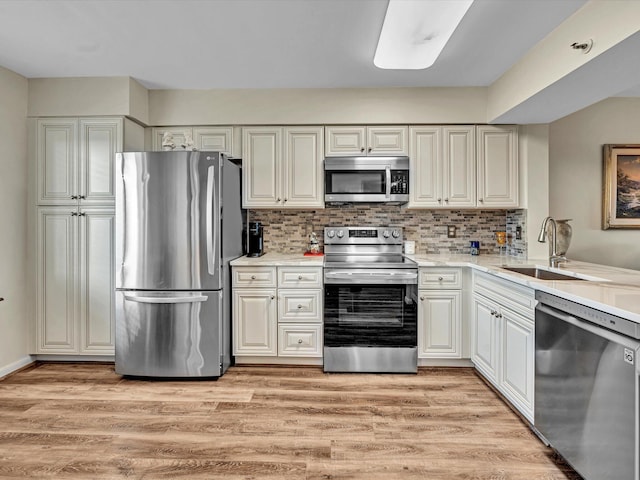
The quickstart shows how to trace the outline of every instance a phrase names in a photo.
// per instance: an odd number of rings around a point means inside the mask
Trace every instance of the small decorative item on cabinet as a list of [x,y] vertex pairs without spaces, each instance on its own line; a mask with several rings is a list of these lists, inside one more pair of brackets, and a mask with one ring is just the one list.
[[165,131],[162,138],[162,150],[167,151],[171,151],[175,149],[176,145],[173,136],[171,132]]
[[195,147],[195,143],[192,136],[191,132],[187,131],[185,131],[184,136],[184,141],[182,145],[183,148],[188,151],[197,151],[197,148]]
[[320,250],[320,246],[315,232],[312,232],[309,237],[309,244],[307,252],[304,253],[305,256],[321,256],[324,254]]

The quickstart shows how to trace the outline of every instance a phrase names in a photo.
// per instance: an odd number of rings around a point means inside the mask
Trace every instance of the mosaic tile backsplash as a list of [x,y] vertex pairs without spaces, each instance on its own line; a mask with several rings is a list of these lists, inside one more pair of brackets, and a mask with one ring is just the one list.
[[[307,249],[310,232],[315,231],[322,243],[324,226],[386,226],[403,228],[405,240],[414,240],[416,244],[416,254],[469,253],[469,241],[480,240],[480,254],[499,253],[495,237],[496,231],[507,231],[508,219],[515,239],[515,225],[526,217],[514,211],[488,210],[410,210],[397,206],[364,205],[355,207],[329,207],[319,210],[249,210],[249,220],[262,222],[264,230],[264,244],[266,252],[297,253],[303,252]],[[456,238],[447,238],[447,225],[456,225]],[[527,247],[519,243],[517,251]]]

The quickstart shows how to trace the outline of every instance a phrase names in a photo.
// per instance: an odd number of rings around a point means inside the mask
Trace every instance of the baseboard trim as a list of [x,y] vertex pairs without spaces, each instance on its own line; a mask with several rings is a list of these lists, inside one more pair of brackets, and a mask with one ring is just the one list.
[[28,355],[24,357],[3,367],[0,367],[0,381],[6,377],[30,366],[36,362],[35,357]]
[[115,357],[111,355],[63,355],[39,354],[32,357],[37,361],[39,361],[51,363],[58,362],[97,363],[114,363]]
[[452,359],[442,358],[438,359],[434,358],[418,358],[418,367],[474,367],[474,364],[468,359]]

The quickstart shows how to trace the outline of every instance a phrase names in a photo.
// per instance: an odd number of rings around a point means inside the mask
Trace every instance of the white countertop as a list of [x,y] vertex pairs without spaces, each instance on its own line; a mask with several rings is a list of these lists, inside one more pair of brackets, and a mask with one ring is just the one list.
[[[501,266],[533,265],[548,268],[548,258],[524,259],[509,256],[489,255],[472,256],[468,255],[406,255],[417,262],[420,267],[447,266],[469,267],[481,271],[539,290],[640,323],[640,271],[619,268],[570,260],[554,270],[565,274],[582,276],[590,280],[542,280],[502,269]],[[241,257],[232,261],[231,266],[312,266],[323,267],[324,256],[314,256],[306,257],[301,254],[282,254],[269,252],[261,257],[253,258]]]
[[563,262],[559,268],[551,269],[568,275],[575,274],[589,280],[542,280],[502,269],[501,266],[535,265],[548,269],[548,259],[520,259],[515,257],[492,255],[417,255],[409,256],[421,266],[458,266],[469,267],[539,290],[640,323],[640,272],[638,271],[576,261]]
[[310,266],[322,267],[324,263],[324,256],[305,256],[302,254],[285,254],[269,252],[259,257],[240,257],[230,262],[231,266]]

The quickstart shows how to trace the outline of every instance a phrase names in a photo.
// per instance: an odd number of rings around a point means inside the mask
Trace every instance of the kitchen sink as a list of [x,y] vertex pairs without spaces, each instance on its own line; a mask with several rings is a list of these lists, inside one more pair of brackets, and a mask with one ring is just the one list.
[[560,273],[533,266],[531,267],[508,267],[504,266],[500,268],[506,270],[536,278],[543,280],[585,280],[575,276],[567,275]]

